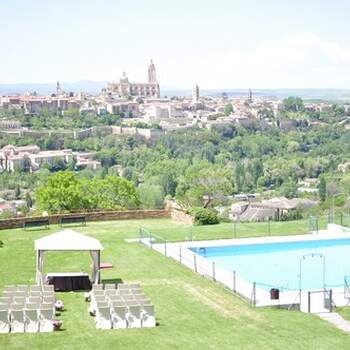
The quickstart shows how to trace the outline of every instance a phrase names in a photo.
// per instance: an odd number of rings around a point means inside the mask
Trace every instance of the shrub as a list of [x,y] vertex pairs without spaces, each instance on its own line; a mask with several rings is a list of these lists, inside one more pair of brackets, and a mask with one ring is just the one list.
[[220,221],[216,210],[212,209],[202,208],[193,207],[188,210],[188,214],[190,214],[194,219],[194,224],[197,225],[209,225],[218,224],[219,222]]

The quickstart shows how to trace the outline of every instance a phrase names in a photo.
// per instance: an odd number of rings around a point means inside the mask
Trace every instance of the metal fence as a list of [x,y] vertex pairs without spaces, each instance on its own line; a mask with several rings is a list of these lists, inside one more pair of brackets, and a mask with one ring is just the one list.
[[[259,281],[249,282],[239,276],[235,270],[229,272],[219,267],[212,261],[206,258],[206,247],[200,247],[188,249],[191,245],[184,241],[180,242],[170,240],[144,227],[139,227],[139,242],[144,244],[148,247],[164,255],[173,259],[179,263],[186,266],[201,275],[205,277],[221,284],[234,293],[240,296],[252,306],[259,306],[282,305],[288,309],[295,308],[299,309],[302,301],[302,294],[306,295],[306,291],[292,289],[282,285],[270,285]],[[334,299],[341,304],[344,298],[350,300],[350,278],[345,276],[343,285],[332,286],[324,283],[325,306],[327,305],[330,312],[335,305]],[[315,217],[309,220],[309,232],[317,233],[322,225],[319,218]],[[278,290],[279,296],[274,301],[273,292]],[[327,217],[322,220],[327,222]],[[341,220],[341,216],[336,217]],[[192,240],[196,237],[192,236]]]
[[[290,307],[298,303],[294,302],[300,299],[295,297],[298,291],[294,291],[283,286],[274,286],[259,282],[250,282],[243,279],[234,270],[230,272],[218,267],[215,262],[211,261],[205,257],[205,248],[199,248],[196,250],[192,251],[182,243],[171,242],[143,227],[139,227],[139,242],[144,244],[148,247],[164,255],[173,259],[179,263],[191,269],[195,272],[215,282],[222,284],[225,288],[238,295],[252,306],[267,306],[272,304],[271,299],[271,289],[277,289],[281,292],[287,292],[291,293],[290,298]],[[273,304],[278,305],[278,300],[275,300]]]

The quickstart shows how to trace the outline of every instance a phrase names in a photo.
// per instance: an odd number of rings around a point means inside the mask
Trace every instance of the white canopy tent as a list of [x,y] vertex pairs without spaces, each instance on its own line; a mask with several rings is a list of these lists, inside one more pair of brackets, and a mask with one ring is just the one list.
[[103,248],[99,240],[87,236],[69,229],[35,240],[36,260],[36,280],[37,284],[44,284],[44,278],[43,270],[44,260],[45,251],[90,251],[90,254],[93,261],[92,283],[96,284],[100,282],[100,253]]

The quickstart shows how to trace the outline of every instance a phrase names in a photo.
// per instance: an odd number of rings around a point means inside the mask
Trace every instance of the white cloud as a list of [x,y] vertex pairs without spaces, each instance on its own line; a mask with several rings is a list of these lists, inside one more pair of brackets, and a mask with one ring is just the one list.
[[226,52],[218,52],[209,56],[205,61],[201,61],[195,69],[197,79],[202,79],[202,85],[208,87],[245,88],[250,86],[257,88],[276,88],[280,87],[293,88],[345,88],[350,87],[350,48],[340,46],[338,43],[326,40],[312,33],[303,33],[293,36],[284,38],[280,40],[267,40],[259,44],[251,51],[244,51],[237,47]]

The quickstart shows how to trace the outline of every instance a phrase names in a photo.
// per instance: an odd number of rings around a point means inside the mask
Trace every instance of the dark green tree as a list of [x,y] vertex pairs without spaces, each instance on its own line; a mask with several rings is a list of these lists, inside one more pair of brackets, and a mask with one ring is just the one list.
[[322,202],[324,202],[326,198],[327,190],[327,186],[326,181],[323,175],[320,179],[319,188],[318,187],[319,193],[319,197]]

